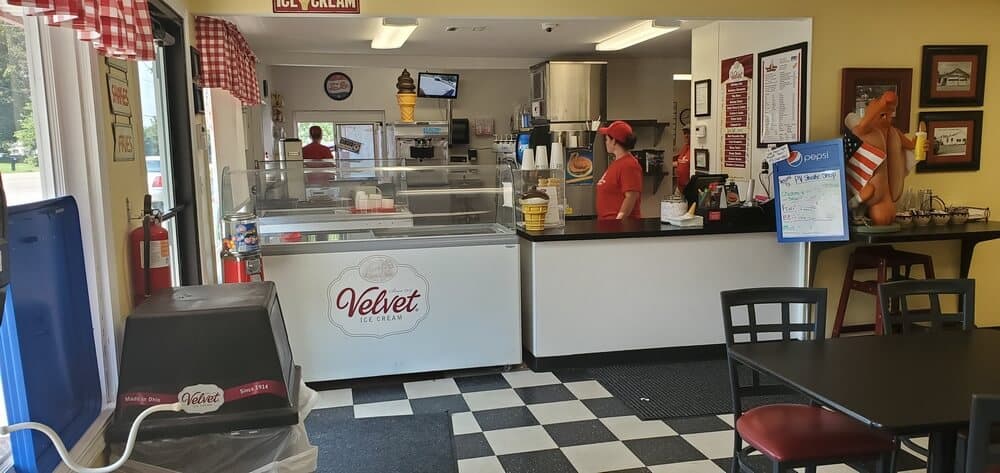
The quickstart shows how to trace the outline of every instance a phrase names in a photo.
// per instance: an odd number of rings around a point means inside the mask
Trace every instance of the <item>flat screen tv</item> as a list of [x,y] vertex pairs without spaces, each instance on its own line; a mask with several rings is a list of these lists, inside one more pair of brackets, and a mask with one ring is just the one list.
[[418,75],[418,96],[425,98],[450,99],[458,99],[458,94],[459,74],[435,73],[423,72]]

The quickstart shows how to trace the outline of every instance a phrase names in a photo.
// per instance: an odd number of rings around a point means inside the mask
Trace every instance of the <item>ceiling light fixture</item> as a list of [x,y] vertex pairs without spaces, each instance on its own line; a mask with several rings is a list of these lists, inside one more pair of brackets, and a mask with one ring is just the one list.
[[673,80],[676,81],[691,81],[692,79],[692,74],[673,74]]
[[655,20],[645,21],[613,35],[596,45],[596,51],[618,51],[658,37],[679,29],[679,26],[663,26],[657,25]]
[[418,24],[416,19],[397,19],[383,18],[380,29],[371,43],[371,49],[396,49],[401,48],[416,28]]

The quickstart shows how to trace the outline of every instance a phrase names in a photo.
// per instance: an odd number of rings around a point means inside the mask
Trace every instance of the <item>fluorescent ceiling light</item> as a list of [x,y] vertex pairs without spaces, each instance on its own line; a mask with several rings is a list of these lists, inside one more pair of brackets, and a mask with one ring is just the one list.
[[413,19],[394,19],[384,18],[380,29],[371,43],[371,48],[376,49],[397,49],[403,46],[403,45],[418,26],[417,20]]
[[649,20],[631,27],[612,36],[597,44],[596,51],[618,51],[655,38],[679,29],[679,26],[660,26],[656,24],[655,20]]
[[676,81],[691,81],[692,79],[692,74],[673,74],[673,80]]

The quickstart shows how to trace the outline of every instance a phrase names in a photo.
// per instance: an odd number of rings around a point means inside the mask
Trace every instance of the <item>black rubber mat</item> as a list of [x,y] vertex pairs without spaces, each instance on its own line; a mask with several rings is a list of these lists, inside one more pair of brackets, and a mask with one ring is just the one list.
[[[728,365],[725,359],[666,363],[620,364],[601,367],[585,368],[588,374],[603,385],[608,391],[635,411],[636,415],[643,420],[696,417],[732,413],[732,398]],[[744,409],[762,405],[783,402],[803,403],[808,402],[803,396],[785,395],[756,397],[744,400]],[[741,373],[741,379],[749,379],[749,371]],[[764,381],[768,384],[779,384],[773,381]]]
[[444,413],[426,415],[347,419],[337,416],[333,409],[313,410],[305,422],[311,442],[319,448],[318,473],[457,473],[457,464],[453,441],[453,432],[450,414]]

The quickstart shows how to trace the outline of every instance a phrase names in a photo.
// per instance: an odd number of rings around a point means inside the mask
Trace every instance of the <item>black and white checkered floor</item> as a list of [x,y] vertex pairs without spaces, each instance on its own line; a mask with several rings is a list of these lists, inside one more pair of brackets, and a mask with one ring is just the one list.
[[[624,403],[613,397],[598,381],[567,375],[522,370],[509,372],[321,392],[317,409],[337,409],[337,417],[352,418],[411,415],[446,411],[452,413],[459,473],[584,473],[617,472],[692,473],[729,471],[733,446],[732,415],[658,421],[640,421]],[[847,465],[820,467],[819,472],[856,472]],[[900,466],[902,471],[919,466],[924,462],[914,460]]]

